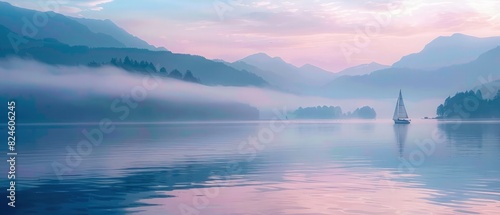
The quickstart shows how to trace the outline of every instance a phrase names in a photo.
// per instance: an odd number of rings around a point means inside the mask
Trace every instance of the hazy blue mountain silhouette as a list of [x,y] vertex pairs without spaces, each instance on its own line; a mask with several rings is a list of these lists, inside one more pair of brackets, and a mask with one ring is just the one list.
[[331,80],[336,76],[331,72],[327,71],[311,65],[306,65],[300,68],[286,62],[279,57],[271,57],[264,53],[258,53],[246,57],[240,60],[238,60],[257,67],[265,71],[269,71],[278,74],[283,77],[296,81],[302,82],[306,85],[316,84],[330,80]]
[[338,77],[346,75],[354,76],[359,75],[365,75],[375,71],[385,69],[390,67],[391,66],[384,65],[374,62],[367,64],[363,64],[345,69],[339,72],[335,73]]
[[[33,10],[26,9],[13,6],[5,2],[0,2],[0,14],[2,14],[2,18],[0,20],[0,25],[2,25],[19,35],[21,35],[35,39],[39,39],[52,38],[69,45],[82,45],[92,47],[126,47],[126,45],[120,42],[111,36],[106,34],[93,32],[86,26],[74,20],[63,15],[52,12],[40,12]],[[33,21],[34,14],[41,13],[48,17],[45,25],[38,26]],[[35,16],[39,18],[43,16]]]
[[325,96],[351,98],[392,98],[399,89],[404,89],[407,98],[442,98],[463,90],[472,89],[481,83],[481,79],[485,79],[491,76],[499,78],[500,72],[500,46],[483,54],[477,59],[469,63],[450,66],[434,70],[421,70],[402,68],[390,68],[376,71],[368,75],[358,76],[343,76],[336,79],[325,86],[323,90]]
[[[36,28],[37,33],[33,38],[22,36],[23,29],[31,29],[23,22],[32,18],[36,11],[16,7],[0,1],[0,12],[3,16],[0,20],[0,57],[12,56],[37,60],[48,64],[69,65],[87,65],[92,62],[101,63],[108,62],[113,58],[129,58],[151,62],[160,68],[164,67],[169,71],[176,69],[183,71],[189,70],[206,85],[275,87],[280,90],[300,94],[317,94],[334,97],[392,98],[399,89],[404,89],[408,97],[438,97],[447,96],[458,91],[473,89],[479,85],[479,79],[500,74],[499,48],[494,48],[499,44],[500,37],[480,38],[460,34],[444,37],[439,37],[427,45],[421,52],[404,57],[390,68],[370,72],[384,66],[375,63],[353,67],[338,73],[332,73],[312,65],[305,65],[299,68],[278,57],[271,57],[264,53],[254,54],[233,63],[212,61],[200,56],[173,53],[168,51],[151,51],[156,49],[140,39],[131,35],[108,20],[96,20],[67,17],[53,12],[42,13],[50,18],[46,26]],[[12,35],[26,41],[19,46],[18,52],[11,46]],[[136,46],[140,48],[126,48],[126,46]]]
[[[25,38],[27,42],[20,45],[17,53],[9,41],[9,37],[16,34],[5,27],[0,26],[0,57],[18,57],[35,60],[52,65],[67,65],[71,66],[78,65],[87,65],[92,62],[101,63],[109,62],[113,58],[126,58],[127,56],[138,61],[146,61],[151,62],[159,68],[164,67],[169,71],[176,69],[183,71],[191,70],[193,75],[200,79],[202,83],[209,85],[240,86],[268,86],[268,83],[260,77],[248,72],[237,70],[222,63],[212,61],[200,56],[181,54],[177,54],[167,51],[152,51],[144,49],[126,48],[91,48],[84,46],[70,46],[53,39],[36,40]],[[19,35],[13,37],[21,38]]]
[[326,82],[333,80],[336,76],[337,75],[329,71],[316,66],[311,64],[306,64],[298,68],[303,74],[308,76],[312,76],[312,80],[311,81],[316,82],[318,82],[314,84],[323,84]]
[[[334,79],[335,75],[332,73],[314,66],[306,66],[299,68],[286,62],[282,59],[278,57],[270,57],[269,55],[262,53],[251,55],[233,63],[232,66],[243,69],[244,68],[250,72],[257,74],[280,88],[298,93],[310,93],[316,90],[318,86],[323,85],[329,81]],[[254,66],[250,68],[247,66],[249,65]],[[244,65],[240,62],[246,63]]]
[[261,77],[268,82],[271,87],[280,91],[295,93],[301,92],[303,89],[300,87],[296,86],[292,83],[289,82],[289,80],[285,78],[281,75],[273,72],[263,70],[255,66],[246,63],[242,61],[237,61],[232,63],[226,62],[224,62],[225,64],[234,68],[238,70],[247,71]]
[[408,55],[403,57],[397,62],[393,64],[393,67],[402,68],[406,68],[428,70],[438,69],[440,68],[457,64],[461,64],[470,62],[474,60],[481,54],[500,45],[500,37],[494,37],[480,38],[457,33],[450,36],[442,36],[435,39],[425,46],[421,52]]
[[100,20],[83,18],[79,18],[69,17],[84,25],[89,28],[92,32],[97,33],[102,33],[111,36],[123,44],[127,47],[134,48],[139,48],[153,50],[161,50],[166,51],[166,49],[162,47],[158,48],[137,37],[132,35],[123,29],[118,26],[109,19],[104,20]]

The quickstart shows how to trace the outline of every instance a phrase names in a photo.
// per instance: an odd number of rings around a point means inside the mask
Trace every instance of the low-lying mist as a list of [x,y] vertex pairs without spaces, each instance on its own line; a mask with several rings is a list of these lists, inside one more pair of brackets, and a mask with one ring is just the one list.
[[[187,115],[192,114],[192,120],[199,116],[200,109],[207,107],[206,112],[220,111],[216,115],[231,115],[247,114],[254,115],[253,107],[258,109],[260,113],[260,118],[271,118],[274,109],[292,111],[300,106],[304,107],[317,106],[341,106],[344,112],[351,111],[357,108],[368,105],[375,109],[379,118],[391,118],[398,92],[395,92],[394,99],[376,100],[367,100],[333,99],[317,97],[295,95],[261,88],[246,87],[207,86],[147,75],[131,73],[114,67],[93,68],[82,66],[73,67],[45,65],[37,62],[17,59],[0,61],[0,99],[2,103],[8,100],[16,100],[18,108],[30,108],[33,116],[37,114],[44,115],[39,120],[50,120],[51,116],[59,113],[78,114],[85,116],[95,115],[106,116],[106,112],[116,112],[118,116],[123,116],[127,112],[120,106],[128,106],[130,116],[134,111],[145,112],[152,119],[157,119],[158,113],[173,111]],[[407,106],[410,117],[434,116],[435,110],[442,100],[412,102],[411,99],[407,99]],[[140,120],[143,114],[129,119]],[[199,109],[189,110],[188,106],[195,106]],[[240,119],[253,119],[249,115]],[[51,110],[46,112],[39,110]]]

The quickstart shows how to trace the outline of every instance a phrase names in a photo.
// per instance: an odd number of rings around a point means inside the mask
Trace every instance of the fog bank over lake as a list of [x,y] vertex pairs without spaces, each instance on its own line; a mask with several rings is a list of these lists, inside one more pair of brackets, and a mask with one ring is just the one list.
[[[292,111],[299,107],[322,106],[340,106],[344,112],[352,111],[360,107],[368,105],[376,110],[378,118],[391,118],[397,96],[396,91],[394,99],[334,99],[319,97],[296,95],[273,90],[253,87],[241,87],[209,86],[179,81],[173,79],[161,78],[147,75],[135,74],[114,67],[92,68],[81,66],[76,67],[60,66],[51,66],[36,62],[17,59],[8,59],[0,64],[0,75],[4,78],[0,80],[1,99],[6,100],[10,98],[21,99],[36,95],[48,95],[61,100],[79,100],[92,103],[92,97],[103,97],[117,99],[124,95],[135,96],[141,100],[149,101],[192,102],[232,102],[249,105],[259,109],[261,113],[261,118],[268,118],[272,116],[272,111],[276,109]],[[444,99],[436,99],[415,101],[410,98],[405,98],[410,117],[435,116],[435,109]]]

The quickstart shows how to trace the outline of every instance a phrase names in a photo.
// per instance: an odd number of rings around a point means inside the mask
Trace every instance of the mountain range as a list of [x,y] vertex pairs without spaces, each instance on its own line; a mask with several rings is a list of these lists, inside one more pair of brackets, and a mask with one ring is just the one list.
[[[113,58],[122,58],[129,57],[138,61],[147,61],[171,71],[177,69],[183,72],[190,70],[204,84],[210,85],[263,87],[295,94],[322,96],[337,98],[392,98],[400,88],[411,98],[438,97],[447,96],[455,92],[475,88],[479,83],[479,79],[492,76],[494,81],[500,77],[500,59],[499,37],[480,38],[461,34],[438,37],[425,46],[421,52],[405,56],[391,66],[374,63],[360,65],[335,73],[310,64],[299,67],[285,61],[279,57],[272,57],[264,53],[257,53],[233,62],[210,60],[201,56],[173,53],[163,48],[158,48],[130,34],[109,20],[100,20],[70,17],[52,12],[42,12],[16,7],[0,1],[0,12],[3,16],[0,20],[0,57],[18,57],[35,60],[54,65],[87,65],[92,62],[103,63],[108,62]],[[46,23],[34,23],[32,17],[37,13],[43,14],[49,18]]]
[[0,25],[4,26],[19,35],[36,39],[41,39],[50,38],[58,40],[62,43],[74,46],[79,45],[91,47],[104,47],[127,48],[143,48],[153,50],[159,49],[138,38],[130,34],[109,20],[99,20],[69,17],[53,12],[43,12],[16,7],[6,2],[0,2],[0,12],[2,15],[2,19],[0,19]]
[[264,53],[260,53],[251,55],[232,63],[225,62],[225,64],[234,68],[247,71],[257,75],[261,77],[267,81],[278,90],[300,94],[304,94],[309,93],[314,90],[318,86],[322,85],[335,78],[334,74],[330,72],[314,66],[312,65],[305,65],[299,68],[289,63],[278,57],[271,57]]
[[[27,57],[50,64],[73,65],[85,65],[92,62],[102,63],[108,62],[113,58],[124,58],[128,56],[134,59],[143,60],[154,63],[169,70],[178,69],[183,71],[190,70],[205,83],[211,85],[238,86],[268,86],[267,79],[277,83],[271,87],[285,91],[292,85],[313,87],[316,83],[310,83],[306,81],[330,80],[333,75],[329,72],[310,65],[298,68],[281,60],[276,64],[268,66],[273,71],[262,71],[258,68],[251,66],[247,67],[234,65],[234,68],[219,62],[214,62],[199,56],[172,53],[163,48],[157,48],[130,34],[109,20],[100,20],[69,17],[52,12],[42,12],[16,7],[0,1],[0,12],[9,15],[0,21],[0,29],[3,35],[10,35],[10,37],[2,37],[3,48],[0,55],[5,56],[12,56]],[[33,23],[24,21],[24,17],[33,17],[37,13],[41,13],[50,18],[46,25],[38,27]],[[21,38],[28,39],[29,44],[22,44],[21,51],[11,50],[9,43],[12,38]],[[286,73],[291,70],[301,73],[310,71],[319,77],[309,77],[304,73],[301,78]],[[283,77],[297,78],[298,82],[294,83]],[[292,92],[298,93],[307,89],[301,88]],[[273,65],[277,70],[285,68],[285,71],[275,72]],[[33,30],[30,34],[26,34],[26,29]],[[280,83],[286,83],[286,87],[281,87]],[[267,78],[259,77],[261,74]],[[272,75],[277,75],[275,79]]]
[[366,75],[371,73],[372,72],[379,70],[385,69],[390,67],[391,66],[384,65],[374,62],[367,64],[363,64],[345,69],[335,74],[338,77],[346,75],[351,76],[362,75]]
[[500,45],[500,37],[492,37],[480,38],[457,33],[450,36],[442,36],[435,39],[425,46],[421,52],[408,55],[403,57],[397,62],[392,65],[393,67],[414,69],[429,70],[437,69],[458,64],[468,63],[474,60],[481,54],[499,45]]
[[329,80],[333,80],[335,76],[333,73],[311,65],[306,65],[300,68],[286,62],[279,57],[271,57],[264,53],[260,53],[248,56],[240,60],[238,60],[247,64],[255,66],[265,71],[274,73],[282,78],[287,80],[292,83],[297,85],[312,86],[328,82]]
[[110,20],[101,20],[82,18],[75,18],[71,17],[71,18],[84,25],[91,31],[95,33],[100,33],[105,34],[111,36],[128,47],[133,48],[147,49],[153,51],[157,50],[162,51],[166,51],[167,49],[163,47],[156,47],[147,43],[147,42],[137,37],[132,35],[123,29],[119,27],[114,23]]
[[394,67],[376,71],[368,75],[360,76],[343,76],[336,79],[328,84],[324,87],[325,96],[336,97],[361,98],[387,98],[393,96],[400,88],[407,92],[405,94],[413,98],[427,98],[446,97],[464,89],[472,89],[481,83],[481,80],[490,77],[500,77],[500,47],[496,47],[479,56],[476,60],[468,63],[454,65],[432,70],[423,70]]

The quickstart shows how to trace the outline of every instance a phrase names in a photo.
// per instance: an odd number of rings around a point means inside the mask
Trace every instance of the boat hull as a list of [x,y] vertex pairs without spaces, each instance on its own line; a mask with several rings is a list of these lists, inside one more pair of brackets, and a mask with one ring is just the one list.
[[410,124],[410,120],[406,120],[398,119],[399,120],[394,120],[395,124]]

